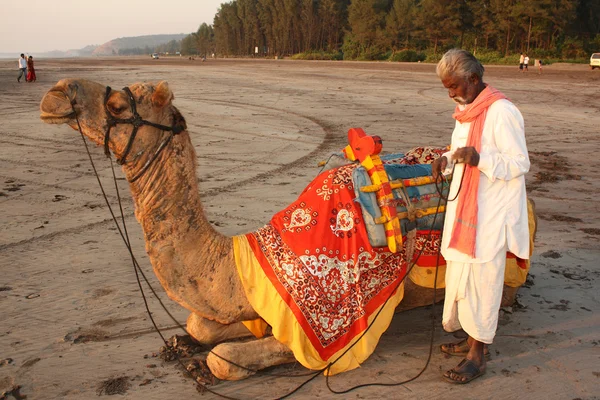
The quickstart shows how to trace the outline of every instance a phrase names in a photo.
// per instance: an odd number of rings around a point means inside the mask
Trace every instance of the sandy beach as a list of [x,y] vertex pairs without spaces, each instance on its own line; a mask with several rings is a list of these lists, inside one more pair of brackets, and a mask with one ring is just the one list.
[[[38,115],[42,95],[62,78],[86,78],[118,89],[139,81],[168,81],[177,106],[185,117],[198,157],[198,173],[206,214],[218,230],[231,236],[264,226],[273,214],[291,203],[319,171],[317,164],[345,146],[347,129],[357,127],[382,138],[384,153],[403,152],[420,145],[447,146],[454,124],[451,116],[454,106],[430,64],[269,60],[190,60],[183,58],[36,59],[37,83],[17,83],[16,59],[0,61],[0,394],[20,385],[20,391],[6,397],[26,395],[28,399],[91,399],[114,394],[129,399],[219,398],[211,393],[200,394],[174,361],[166,362],[155,356],[163,344],[148,319],[129,256],[104,202],[80,135],[66,126],[43,125]],[[600,203],[600,168],[595,159],[600,147],[600,71],[591,71],[587,65],[546,65],[541,76],[533,66],[529,73],[519,73],[517,66],[487,66],[484,80],[501,90],[522,110],[532,167],[527,177],[528,195],[536,202],[539,224],[528,284],[520,289],[517,305],[502,311],[487,374],[469,385],[450,385],[440,375],[460,360],[441,356],[437,345],[454,338],[441,329],[441,306],[436,307],[434,350],[430,365],[420,378],[403,386],[363,388],[344,395],[331,394],[322,375],[306,385],[291,398],[424,399],[600,399]],[[374,353],[361,368],[330,378],[331,387],[339,391],[361,383],[395,383],[414,376],[424,365],[429,352],[431,306],[397,314]],[[281,397],[307,379],[258,375],[241,382],[219,382],[210,389],[236,399],[271,399]],[[135,219],[127,183],[117,168],[118,183],[134,253],[168,309],[183,324],[189,312],[167,298],[154,275],[145,253],[142,232]],[[100,147],[90,147],[113,209],[119,210],[110,166]],[[165,337],[182,333],[151,297],[148,303]],[[306,373],[300,365],[286,365],[269,370],[278,373]]]

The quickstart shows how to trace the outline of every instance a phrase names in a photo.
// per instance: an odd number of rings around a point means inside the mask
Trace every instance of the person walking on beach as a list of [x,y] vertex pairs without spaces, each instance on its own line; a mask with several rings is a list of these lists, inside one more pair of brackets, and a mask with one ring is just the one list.
[[27,82],[35,82],[36,80],[36,75],[32,56],[30,55],[27,60],[27,79],[26,77]]
[[525,54],[524,61],[524,68],[525,72],[529,72],[528,71],[529,58],[527,54]]
[[439,349],[446,354],[464,357],[458,365],[445,373],[443,377],[447,382],[465,384],[482,375],[486,372],[486,359],[489,355],[488,345],[492,343],[496,333],[502,296],[507,250],[523,259],[529,259],[529,233],[525,181],[524,175],[529,171],[530,165],[524,130],[524,120],[517,107],[498,90],[483,82],[484,67],[470,52],[454,49],[447,52],[438,63],[436,71],[451,99],[457,104],[453,117],[456,121],[451,140],[451,148],[432,164],[432,176],[437,180],[444,174],[453,173],[449,194],[449,199],[458,198],[447,203],[441,246],[441,252],[447,262],[445,299],[442,322],[444,330],[452,332],[462,329],[468,334],[468,338],[456,343],[442,344]]
[[24,77],[27,82],[27,61],[24,54],[22,53],[18,61],[19,71],[19,75],[17,79],[17,80],[20,84],[20,80],[22,76]]
[[524,60],[524,55],[525,54],[521,53],[519,63],[519,68],[520,72],[523,72]]
[[542,74],[542,60],[540,59],[539,58],[538,63],[539,70],[538,74]]

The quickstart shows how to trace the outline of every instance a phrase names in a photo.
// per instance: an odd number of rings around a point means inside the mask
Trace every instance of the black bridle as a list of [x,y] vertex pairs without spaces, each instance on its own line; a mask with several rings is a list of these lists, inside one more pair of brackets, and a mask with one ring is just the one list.
[[120,165],[127,163],[126,159],[131,149],[139,128],[145,125],[151,126],[161,130],[172,132],[169,136],[161,142],[154,155],[145,164],[142,168],[129,182],[135,182],[148,168],[174,136],[185,130],[185,125],[177,125],[177,118],[173,114],[173,118],[172,126],[167,126],[155,123],[145,120],[138,114],[136,106],[136,101],[131,91],[127,86],[122,89],[128,96],[132,114],[132,117],[124,119],[122,118],[115,118],[110,111],[108,107],[108,101],[112,91],[111,87],[107,85],[105,94],[104,105],[107,120],[107,124],[104,142],[104,151],[107,157],[110,157],[109,141],[111,129],[119,124],[130,124],[134,126],[124,152],[116,161]]

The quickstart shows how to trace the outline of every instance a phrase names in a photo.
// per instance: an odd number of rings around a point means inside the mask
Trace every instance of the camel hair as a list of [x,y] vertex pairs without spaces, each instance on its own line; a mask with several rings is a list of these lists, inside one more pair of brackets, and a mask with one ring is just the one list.
[[[191,312],[187,320],[187,331],[198,342],[208,345],[216,345],[206,359],[212,373],[220,379],[237,380],[251,376],[253,372],[233,365],[214,355],[215,353],[242,366],[248,366],[255,370],[295,361],[292,351],[272,336],[243,341],[239,338],[250,338],[251,332],[240,322],[260,318],[247,299],[235,265],[233,239],[217,232],[206,218],[200,197],[196,169],[196,155],[187,128],[177,134],[148,166],[148,162],[155,156],[160,145],[170,133],[150,125],[142,125],[131,145],[127,161],[121,166],[129,183],[135,206],[135,215],[143,229],[147,252],[155,273],[169,297]],[[98,145],[104,145],[107,126],[107,110],[114,118],[125,119],[133,117],[130,101],[126,91],[111,91],[106,99],[106,86],[88,80],[66,79],[60,81],[45,94],[40,106],[42,122],[53,124],[65,124],[78,131],[78,121],[83,135]],[[174,96],[165,81],[155,84],[139,83],[128,86],[136,102],[137,112],[143,120],[170,127],[176,123],[185,128],[185,121],[172,103]],[[404,298],[397,310],[404,310],[431,304],[435,290],[418,286],[406,278]],[[124,155],[133,127],[129,124],[118,124],[111,128],[108,146],[118,160]],[[505,286],[505,303],[512,303],[517,290]],[[436,295],[440,301],[443,297],[443,289],[438,289]],[[148,168],[135,181],[131,182],[146,166]]]

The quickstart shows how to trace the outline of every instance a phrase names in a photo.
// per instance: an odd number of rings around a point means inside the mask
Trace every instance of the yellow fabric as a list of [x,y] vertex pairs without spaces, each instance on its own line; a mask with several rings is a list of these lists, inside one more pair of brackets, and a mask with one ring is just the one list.
[[[530,267],[530,260],[525,260],[526,264],[526,269],[519,267],[516,258],[507,258],[504,278],[504,282],[507,286],[514,287],[520,287],[525,283]],[[420,267],[416,264],[409,273],[409,277],[413,283],[419,286],[429,288],[433,288],[435,269],[433,268]],[[534,238],[537,226],[536,223],[534,204],[528,199],[527,203],[528,211],[528,220],[530,236],[530,257],[534,249]],[[445,276],[446,266],[441,266],[438,275],[438,281],[437,288],[445,288]]]
[[520,287],[524,283],[525,283],[529,268],[529,260],[526,260],[527,267],[528,268],[524,269],[518,266],[516,258],[507,258],[504,278],[504,282],[507,286],[514,287]]
[[[256,258],[245,236],[235,236],[233,239],[236,265],[248,299],[255,311],[271,326],[274,337],[291,349],[295,357],[304,367],[315,370],[322,369],[335,360],[353,343],[363,334],[357,335],[354,340],[327,360],[322,360],[296,319],[292,311],[283,300],[264,272],[260,264]],[[358,344],[353,347],[331,367],[328,374],[332,375],[356,368],[370,356],[375,349],[380,337],[388,327],[394,314],[395,307],[401,302],[404,292],[403,282],[386,304],[375,322]],[[372,322],[380,307],[369,317],[368,322]]]
[[[505,277],[505,285],[512,287],[518,287],[524,284],[530,267],[530,260],[526,260],[526,268],[524,269],[519,267],[515,258],[508,258],[506,262]],[[537,227],[536,222],[534,204],[528,199],[527,203],[530,247],[530,257],[533,253],[534,247],[534,238]]]
[[258,319],[247,321],[242,321],[242,322],[247,329],[257,338],[262,338],[266,333],[268,326],[268,325],[262,318],[258,318]]
[[[434,288],[435,267],[420,267],[419,265],[415,265],[411,270],[409,274],[409,279],[414,283],[419,286],[429,288]],[[439,268],[437,280],[437,289],[441,289],[445,288],[445,284],[446,264],[438,267]]]

